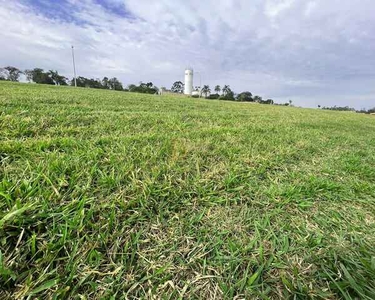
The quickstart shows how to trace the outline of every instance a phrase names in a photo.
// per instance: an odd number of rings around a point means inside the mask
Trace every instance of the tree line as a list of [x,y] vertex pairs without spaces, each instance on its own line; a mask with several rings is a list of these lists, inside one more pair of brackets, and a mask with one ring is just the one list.
[[29,82],[32,82],[40,84],[45,84],[66,86],[69,85],[74,86],[75,84],[80,87],[85,87],[105,89],[123,90],[122,84],[116,77],[112,78],[105,77],[101,80],[99,79],[87,78],[80,76],[75,79],[77,80],[70,80],[66,77],[59,74],[58,71],[53,70],[45,71],[40,68],[29,69],[22,71],[15,67],[9,66],[4,68],[0,68],[0,80],[19,81],[21,74],[24,74]]
[[79,76],[75,79],[70,80],[66,77],[59,74],[58,71],[53,70],[45,71],[40,68],[28,69],[23,71],[13,66],[8,66],[0,69],[0,80],[4,80],[18,82],[22,74],[24,74],[29,82],[33,82],[39,84],[45,84],[65,86],[73,86],[102,89],[108,89],[112,90],[136,92],[141,93],[154,94],[158,92],[158,88],[151,82],[146,83],[140,82],[139,85],[131,84],[126,88],[124,88],[122,83],[115,77],[111,78],[105,77],[102,79],[87,78],[82,76]]
[[[122,83],[115,77],[111,78],[105,77],[102,79],[87,78],[79,75],[76,79],[69,80],[66,76],[61,75],[55,70],[51,70],[45,71],[41,68],[27,69],[23,71],[13,66],[8,66],[0,69],[0,80],[19,81],[20,76],[24,74],[29,82],[32,82],[40,84],[45,84],[65,86],[74,86],[90,88],[105,89],[121,91],[126,91],[150,94],[158,94],[160,89],[151,82],[144,83],[140,81],[139,85],[129,84],[125,89]],[[231,89],[229,85],[224,85],[222,88],[219,84],[214,87],[214,93],[211,93],[210,85],[203,85],[203,87],[195,86],[193,97],[203,97],[207,99],[214,99],[234,101],[245,102],[255,102],[263,104],[277,104],[271,99],[264,100],[261,96],[255,95],[248,91],[245,91],[237,94]],[[183,93],[184,89],[184,84],[180,81],[175,81],[170,90],[173,93]],[[289,103],[279,104],[277,105],[292,105],[291,100]]]
[[[270,99],[264,100],[261,96],[255,95],[248,91],[240,92],[242,93],[237,94],[231,89],[229,85],[224,85],[222,88],[220,85],[216,85],[213,90],[214,92],[213,94],[209,85],[203,85],[202,89],[198,86],[195,87],[192,97],[197,98],[203,97],[207,99],[213,99],[233,101],[246,102],[255,102],[263,104],[271,104],[284,105],[288,106],[292,104],[291,99],[288,103],[280,104],[275,103],[274,100]],[[184,89],[184,84],[180,81],[176,81],[172,86],[170,91],[176,93],[183,93]]]
[[318,104],[318,108],[320,108],[324,110],[342,111],[349,111],[358,113],[371,114],[375,114],[375,107],[373,108],[368,109],[362,108],[361,110],[357,110],[348,106],[340,107],[342,106],[336,106],[336,105],[332,107],[322,107],[319,105]]

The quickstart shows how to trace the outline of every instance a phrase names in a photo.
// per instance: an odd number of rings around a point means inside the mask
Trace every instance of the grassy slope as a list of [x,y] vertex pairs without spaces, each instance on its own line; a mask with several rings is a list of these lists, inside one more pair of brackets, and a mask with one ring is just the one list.
[[5,83],[0,84],[0,297],[51,296],[96,298],[109,296],[135,298],[231,298],[235,297],[276,298],[297,295],[314,298],[375,298],[375,117],[356,114],[230,102],[155,96],[118,92]]

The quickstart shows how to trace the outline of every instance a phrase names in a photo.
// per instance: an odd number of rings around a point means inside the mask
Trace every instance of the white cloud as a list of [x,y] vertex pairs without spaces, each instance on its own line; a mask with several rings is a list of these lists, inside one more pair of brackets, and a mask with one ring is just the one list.
[[315,12],[317,7],[317,2],[315,1],[309,1],[306,6],[305,13],[304,11],[305,16],[309,17],[313,12],[314,14],[314,10]]
[[23,68],[41,67],[47,69],[56,69],[71,78],[71,45],[75,44],[78,75],[94,77],[117,76],[126,84],[142,81],[151,81],[160,86],[169,86],[176,80],[182,80],[184,66],[191,65],[202,73],[203,82],[211,85],[220,84],[229,84],[237,91],[246,90],[277,100],[294,97],[302,105],[311,105],[318,101],[322,106],[334,99],[336,105],[342,102],[356,107],[375,106],[375,42],[371,35],[375,28],[375,7],[372,0],[357,1],[354,6],[351,0],[312,1],[292,0],[215,1],[151,0],[101,0],[102,5],[96,0],[58,2],[50,1],[47,8],[36,7],[28,0],[7,1],[0,0],[0,40],[1,48],[0,65],[14,65]]
[[267,1],[266,2],[265,13],[268,17],[273,18],[277,17],[279,15],[284,11],[290,8],[292,8],[291,7],[295,1],[296,0],[269,0]]

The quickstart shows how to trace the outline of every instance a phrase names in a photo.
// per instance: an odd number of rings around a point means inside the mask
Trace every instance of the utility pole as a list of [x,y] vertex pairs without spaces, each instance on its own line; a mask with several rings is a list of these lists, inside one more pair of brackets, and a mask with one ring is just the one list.
[[194,73],[199,74],[199,99],[201,96],[201,88],[202,90],[201,83],[201,72],[196,72]]
[[71,46],[72,50],[72,57],[73,63],[74,75],[74,79],[75,87],[77,87],[76,74],[75,62],[74,51],[74,47],[73,45]]

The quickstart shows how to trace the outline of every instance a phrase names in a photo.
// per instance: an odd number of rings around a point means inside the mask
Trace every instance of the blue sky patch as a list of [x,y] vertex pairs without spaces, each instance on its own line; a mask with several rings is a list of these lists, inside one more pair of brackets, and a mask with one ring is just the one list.
[[68,23],[73,23],[79,25],[83,25],[88,23],[76,17],[74,13],[75,11],[79,11],[79,7],[72,4],[65,0],[54,1],[44,0],[23,0],[22,3],[26,5],[32,9],[36,14],[40,14],[49,19],[62,21]]

